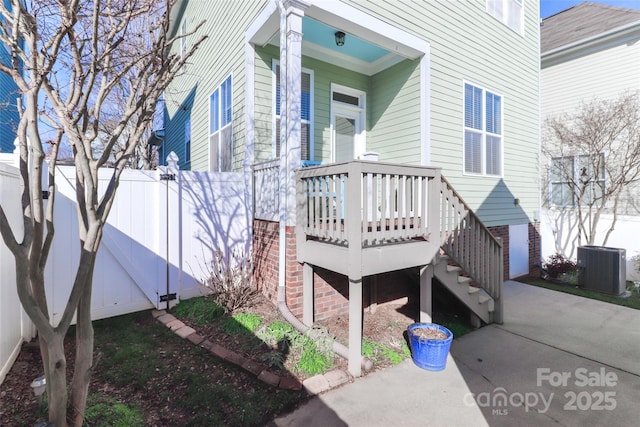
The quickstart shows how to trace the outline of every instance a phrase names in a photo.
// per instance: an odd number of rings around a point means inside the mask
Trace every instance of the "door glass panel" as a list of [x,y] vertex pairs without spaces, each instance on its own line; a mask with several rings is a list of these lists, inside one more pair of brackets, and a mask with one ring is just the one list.
[[354,159],[354,149],[356,130],[356,120],[352,118],[337,116],[335,118],[336,148],[335,162],[346,162]]

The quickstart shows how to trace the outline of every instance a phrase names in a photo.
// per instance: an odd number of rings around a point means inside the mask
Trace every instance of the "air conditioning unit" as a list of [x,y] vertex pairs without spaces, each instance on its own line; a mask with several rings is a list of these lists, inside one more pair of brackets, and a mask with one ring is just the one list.
[[578,267],[580,272],[578,280],[578,284],[585,289],[613,295],[621,295],[625,293],[626,289],[626,249],[604,247],[600,246],[582,246],[578,248]]

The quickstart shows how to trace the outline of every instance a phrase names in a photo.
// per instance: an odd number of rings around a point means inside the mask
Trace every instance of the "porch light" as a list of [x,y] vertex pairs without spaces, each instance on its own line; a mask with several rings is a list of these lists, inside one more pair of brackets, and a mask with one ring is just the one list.
[[335,37],[336,45],[339,46],[343,46],[345,42],[345,33],[340,31],[338,31],[335,33]]

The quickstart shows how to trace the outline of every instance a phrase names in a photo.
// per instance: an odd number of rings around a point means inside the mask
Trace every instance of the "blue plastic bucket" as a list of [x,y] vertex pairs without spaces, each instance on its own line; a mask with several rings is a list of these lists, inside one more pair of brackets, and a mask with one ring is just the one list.
[[[407,330],[411,348],[412,358],[415,364],[420,368],[432,371],[439,371],[444,370],[446,366],[446,362],[453,336],[452,332],[446,328],[440,325],[431,323],[415,323],[408,326]],[[426,338],[422,338],[414,334],[413,331],[422,328],[433,329],[438,330],[446,334],[447,338],[443,340],[430,339]]]

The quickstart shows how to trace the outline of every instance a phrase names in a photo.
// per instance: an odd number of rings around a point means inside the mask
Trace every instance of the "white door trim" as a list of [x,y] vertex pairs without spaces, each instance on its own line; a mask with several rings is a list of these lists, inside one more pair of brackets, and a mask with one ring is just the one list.
[[[337,115],[355,120],[356,126],[356,133],[354,143],[354,149],[353,158],[356,159],[366,151],[366,131],[365,127],[366,107],[366,92],[332,83],[331,88],[330,101],[331,99],[330,118],[331,150],[331,162],[336,162],[336,134],[335,136],[336,125],[335,120]],[[334,93],[344,94],[352,97],[357,98],[357,103],[347,103],[334,100]]]

